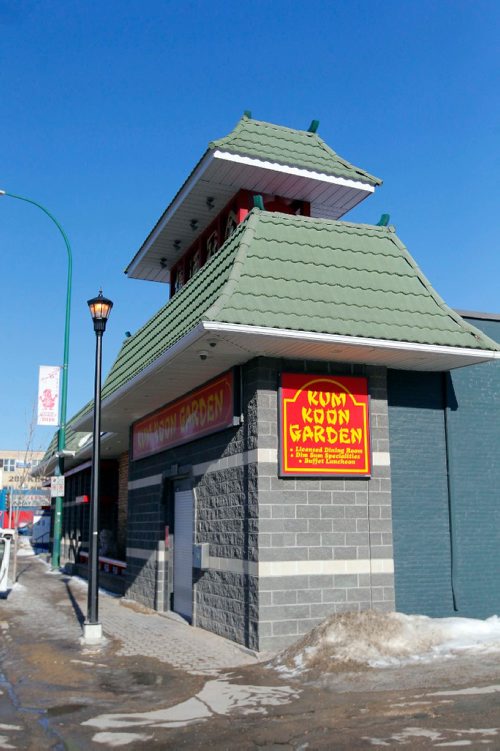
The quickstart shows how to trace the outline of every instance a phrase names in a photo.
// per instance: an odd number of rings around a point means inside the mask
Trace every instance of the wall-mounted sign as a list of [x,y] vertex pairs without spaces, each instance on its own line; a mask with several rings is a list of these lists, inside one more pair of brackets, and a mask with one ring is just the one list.
[[57,426],[59,423],[59,385],[61,368],[58,366],[39,366],[37,426]]
[[32,508],[50,505],[50,490],[48,489],[14,489],[11,493],[11,507],[28,507]]
[[52,498],[56,497],[64,497],[65,493],[65,478],[63,474],[59,476],[51,476],[51,483],[50,494]]
[[175,401],[158,411],[134,424],[133,429],[133,461],[194,440],[234,425],[234,381],[233,372],[229,371],[202,387]]
[[369,401],[366,378],[355,377],[283,373],[281,377],[280,400],[280,476],[370,476]]

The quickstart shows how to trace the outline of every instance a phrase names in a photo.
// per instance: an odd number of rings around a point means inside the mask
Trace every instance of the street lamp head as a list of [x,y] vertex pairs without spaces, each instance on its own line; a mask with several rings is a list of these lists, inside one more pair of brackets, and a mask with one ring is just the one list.
[[112,301],[104,297],[101,289],[99,292],[98,296],[87,301],[90,311],[94,326],[94,332],[104,332],[106,327],[107,320],[108,320],[113,303]]

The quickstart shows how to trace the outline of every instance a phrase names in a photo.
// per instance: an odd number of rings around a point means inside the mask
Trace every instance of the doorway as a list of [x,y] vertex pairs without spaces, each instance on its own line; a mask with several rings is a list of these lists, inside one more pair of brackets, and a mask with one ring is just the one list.
[[194,494],[189,481],[174,482],[174,535],[173,558],[173,610],[191,622],[193,613],[193,587],[192,564],[194,508]]

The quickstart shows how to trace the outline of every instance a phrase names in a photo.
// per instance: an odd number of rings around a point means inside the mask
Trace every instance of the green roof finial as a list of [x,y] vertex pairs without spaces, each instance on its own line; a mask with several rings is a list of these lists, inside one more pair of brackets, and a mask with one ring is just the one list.
[[390,215],[385,213],[383,214],[382,214],[379,221],[376,226],[387,227],[389,223],[390,219]]
[[245,110],[243,114],[243,118],[244,117],[248,119],[252,119],[252,114],[250,110]]
[[319,127],[319,120],[313,119],[308,129],[308,132],[315,133],[316,133]]
[[253,196],[253,203],[254,207],[259,209],[264,210],[264,204],[262,195],[258,194],[257,194]]

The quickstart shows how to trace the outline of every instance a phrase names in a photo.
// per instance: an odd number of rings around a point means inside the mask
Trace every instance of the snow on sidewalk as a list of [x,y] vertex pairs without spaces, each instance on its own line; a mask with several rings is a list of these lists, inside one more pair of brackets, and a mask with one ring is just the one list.
[[283,673],[296,674],[311,670],[331,673],[342,668],[364,667],[381,668],[430,663],[451,658],[461,654],[473,654],[500,653],[500,618],[495,615],[485,620],[455,617],[445,618],[432,618],[420,615],[407,615],[395,612],[381,613],[367,611],[360,613],[346,613],[332,616],[275,657],[271,665]]

